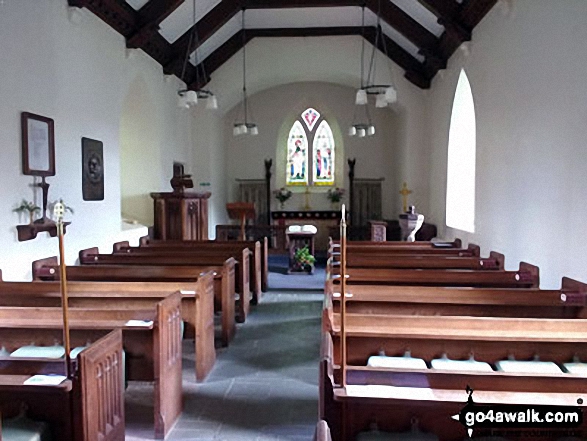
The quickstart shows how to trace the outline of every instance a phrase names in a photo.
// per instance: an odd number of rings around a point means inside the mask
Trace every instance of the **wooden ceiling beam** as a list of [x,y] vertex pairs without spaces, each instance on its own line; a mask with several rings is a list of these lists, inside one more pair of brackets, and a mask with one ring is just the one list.
[[[460,20],[461,5],[453,0],[418,0],[420,3],[437,16],[439,25],[444,26],[446,33],[450,34],[450,38],[456,41],[464,42],[471,40],[471,29],[464,25]],[[446,54],[448,59],[450,54]]]
[[[378,47],[383,53],[387,53],[390,59],[406,70],[406,78],[419,87],[427,89],[430,85],[430,77],[424,65],[417,60],[410,54],[386,36],[378,41]],[[361,27],[328,27],[306,28],[286,28],[246,29],[246,43],[257,37],[310,37],[352,35],[362,35],[363,31]],[[194,90],[198,90],[205,86],[210,80],[209,76],[239,51],[243,46],[243,37],[241,29],[205,59],[197,68],[201,72],[205,70],[207,78],[199,78],[199,82],[194,78],[189,87]],[[366,27],[364,35],[365,39],[374,45],[376,41],[376,27]]]
[[390,1],[370,0],[366,0],[365,3],[370,10],[376,14],[380,14],[381,18],[389,25],[414,44],[427,59],[430,58],[433,64],[445,67],[447,59],[442,53],[440,49],[440,42],[437,37],[421,25],[407,13]]
[[[467,29],[473,30],[476,26],[498,1],[499,0],[465,0],[460,8],[458,16],[455,21],[462,24]],[[448,32],[448,28],[441,38],[441,49],[449,58],[463,42],[454,33]]]
[[133,34],[136,28],[137,13],[125,0],[103,0],[99,1],[91,0],[68,0],[69,6],[82,8],[85,7],[109,25],[115,30],[126,38]]
[[133,35],[127,38],[127,47],[132,48],[142,48],[150,42],[148,41],[158,33],[160,23],[164,20],[186,0],[150,0],[138,11],[137,24],[137,28]]

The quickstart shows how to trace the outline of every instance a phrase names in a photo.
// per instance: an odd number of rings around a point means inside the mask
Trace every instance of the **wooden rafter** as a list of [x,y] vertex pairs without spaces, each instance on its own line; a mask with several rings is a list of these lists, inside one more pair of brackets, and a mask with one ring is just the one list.
[[[425,88],[430,87],[430,76],[425,66],[410,54],[382,33],[382,37],[378,43],[378,49],[388,54],[389,58],[401,67],[407,71],[406,77],[418,87]],[[257,37],[310,37],[352,35],[363,35],[363,28],[356,26],[347,27],[286,28],[246,29],[246,43]],[[207,57],[198,67],[201,71],[205,71],[208,76],[216,70],[239,51],[243,46],[243,37],[241,29]],[[375,27],[365,27],[364,38],[375,46],[377,31]],[[188,82],[190,88],[196,90],[203,88],[210,78],[200,79],[198,83],[194,77],[192,82]]]
[[164,20],[186,0],[150,0],[138,11],[137,28],[133,35],[127,38],[127,47],[132,48],[141,48],[147,44],[149,40],[155,36],[158,32],[160,23]]
[[[207,40],[245,6],[249,9],[360,6],[365,5],[376,14],[380,12],[382,19],[416,46],[425,59],[423,64],[384,34],[378,45],[381,50],[387,49],[388,56],[406,71],[406,78],[419,87],[428,89],[431,80],[439,69],[445,68],[447,60],[463,41],[470,40],[472,30],[494,5],[498,0],[464,0],[461,5],[454,0],[417,0],[435,14],[446,31],[439,39],[393,3],[385,0],[271,0],[222,0],[197,23],[199,45]],[[171,44],[158,32],[160,23],[186,0],[150,0],[137,12],[124,0],[67,0],[70,6],[87,8],[126,38],[128,47],[142,49],[163,66],[164,73],[182,77],[191,29]],[[358,29],[336,28],[302,28],[298,29],[267,29],[247,30],[247,39],[280,33],[285,36],[336,35],[355,35]],[[203,66],[208,74],[214,71],[242,47],[242,34],[240,40],[237,33],[210,55]],[[195,86],[195,67],[188,62],[183,80]],[[375,44],[375,27],[365,31],[365,38]],[[199,82],[207,83],[210,78],[205,78]],[[197,48],[191,47],[190,53]]]

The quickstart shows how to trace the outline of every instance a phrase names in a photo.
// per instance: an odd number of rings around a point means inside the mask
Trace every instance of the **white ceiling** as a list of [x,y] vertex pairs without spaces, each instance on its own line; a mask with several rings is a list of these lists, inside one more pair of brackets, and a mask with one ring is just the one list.
[[[334,7],[330,8],[314,7],[312,8],[264,9],[252,9],[246,11],[246,28],[294,28],[317,27],[361,26],[361,7]],[[168,41],[172,43],[189,29],[193,23],[193,0],[187,0],[160,24],[160,34]],[[416,0],[381,0],[391,1],[436,36],[440,36],[444,32],[444,28],[437,23],[437,18]],[[203,60],[242,28],[242,15],[239,13],[222,26],[215,34],[202,44],[198,52],[199,61]],[[393,28],[382,21],[382,28],[386,35],[418,60],[423,62],[423,57],[418,54],[418,48]],[[222,0],[196,0],[196,19],[200,20]],[[365,25],[374,26],[377,22],[377,15],[367,8],[365,16]],[[125,0],[136,10],[140,9],[149,0]],[[196,55],[192,55],[193,63]]]

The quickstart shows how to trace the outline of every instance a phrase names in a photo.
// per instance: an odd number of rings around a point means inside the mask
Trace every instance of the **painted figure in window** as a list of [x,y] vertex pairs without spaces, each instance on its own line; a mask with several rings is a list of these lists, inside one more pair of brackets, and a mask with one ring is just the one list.
[[331,129],[326,121],[322,121],[317,130],[314,140],[313,147],[314,153],[313,153],[315,168],[313,176],[315,181],[323,184],[324,185],[331,185],[334,181],[334,141]]
[[300,122],[296,121],[290,132],[288,140],[288,152],[287,175],[287,184],[291,185],[302,184],[306,184],[308,181],[307,173],[308,167],[308,141],[304,130]]

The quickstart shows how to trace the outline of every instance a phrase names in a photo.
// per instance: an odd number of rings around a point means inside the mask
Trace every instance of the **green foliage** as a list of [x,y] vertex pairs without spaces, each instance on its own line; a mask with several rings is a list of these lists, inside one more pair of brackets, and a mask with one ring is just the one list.
[[12,212],[21,213],[26,212],[30,214],[38,212],[42,209],[40,207],[34,204],[34,202],[23,199],[18,207],[14,208]]
[[309,265],[313,265],[315,262],[315,257],[311,254],[310,254],[308,246],[305,246],[302,248],[297,249],[294,255],[294,258],[297,263],[301,266]]

